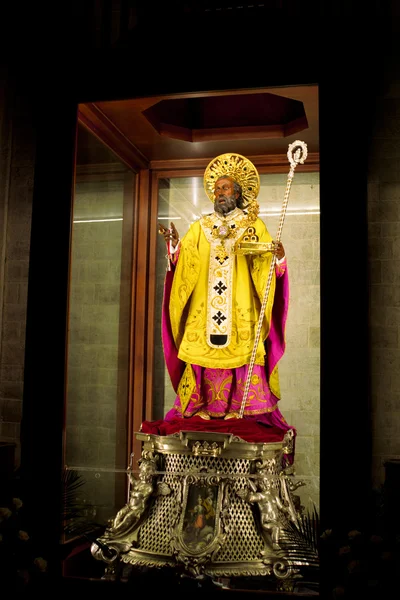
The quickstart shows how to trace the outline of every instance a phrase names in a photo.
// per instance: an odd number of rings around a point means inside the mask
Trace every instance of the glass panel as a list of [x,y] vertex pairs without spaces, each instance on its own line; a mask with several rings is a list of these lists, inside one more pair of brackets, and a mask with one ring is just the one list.
[[[319,506],[319,426],[320,404],[320,271],[319,244],[320,235],[319,216],[319,173],[295,173],[290,193],[287,211],[281,237],[287,257],[290,287],[290,300],[286,334],[286,351],[279,368],[281,391],[280,409],[287,421],[297,428],[296,453],[296,474],[308,484],[297,491],[307,506],[310,497]],[[182,238],[191,222],[212,211],[212,205],[204,190],[202,177],[188,178],[160,179],[158,214],[159,222],[166,225],[173,221]],[[164,362],[162,351],[160,322],[166,259],[166,248],[162,236],[158,236],[157,257],[157,284],[154,377],[154,419],[160,419],[172,407],[175,397]],[[258,201],[260,205],[260,215],[272,236],[276,236],[287,180],[287,174],[260,174],[261,186]]]
[[132,258],[132,229],[135,181],[135,175],[110,151],[83,127],[78,127],[76,181],[74,195],[68,330],[65,462],[67,468],[75,470],[84,483],[79,492],[80,502],[95,506],[89,511],[97,523],[104,524],[125,503],[127,476],[120,472],[127,469],[129,344]]

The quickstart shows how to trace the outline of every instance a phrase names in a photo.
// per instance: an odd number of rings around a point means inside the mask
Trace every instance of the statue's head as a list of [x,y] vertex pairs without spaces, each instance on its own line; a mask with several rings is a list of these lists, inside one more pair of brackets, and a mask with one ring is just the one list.
[[[204,188],[209,198],[214,204],[214,209],[221,214],[225,214],[236,207],[243,209],[256,216],[259,208],[256,199],[258,195],[260,187],[260,180],[258,172],[253,163],[242,155],[229,153],[218,156],[209,163],[204,174]],[[226,197],[224,200],[222,196]]]
[[224,215],[238,207],[243,209],[244,205],[241,185],[233,179],[233,177],[227,175],[223,175],[215,182],[214,193],[215,198],[214,203],[214,210],[219,213]]

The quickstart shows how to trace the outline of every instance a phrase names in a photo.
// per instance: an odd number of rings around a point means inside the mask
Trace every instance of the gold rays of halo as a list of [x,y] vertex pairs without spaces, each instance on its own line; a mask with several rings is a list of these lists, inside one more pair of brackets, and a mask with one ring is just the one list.
[[230,153],[226,153],[214,158],[208,165],[204,174],[204,188],[208,196],[213,203],[215,199],[214,192],[215,182],[222,176],[229,176],[241,185],[244,204],[244,208],[250,207],[255,201],[258,195],[260,187],[260,180],[258,172],[253,163],[248,159],[240,154]]

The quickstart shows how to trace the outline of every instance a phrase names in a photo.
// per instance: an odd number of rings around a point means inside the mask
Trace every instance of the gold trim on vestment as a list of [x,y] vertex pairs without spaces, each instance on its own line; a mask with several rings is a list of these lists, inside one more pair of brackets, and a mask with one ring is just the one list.
[[192,395],[196,389],[196,381],[193,369],[191,365],[187,364],[178,386],[177,393],[180,399],[182,411],[182,415],[184,413],[190,401]]

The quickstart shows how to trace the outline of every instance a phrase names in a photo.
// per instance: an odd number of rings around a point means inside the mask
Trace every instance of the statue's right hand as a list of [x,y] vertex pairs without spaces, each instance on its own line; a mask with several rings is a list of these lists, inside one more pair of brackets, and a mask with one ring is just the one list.
[[170,227],[168,230],[164,225],[160,224],[159,225],[159,230],[158,228],[159,233],[163,235],[166,242],[171,242],[172,246],[175,248],[179,240],[179,235],[177,230],[173,222],[170,223]]

